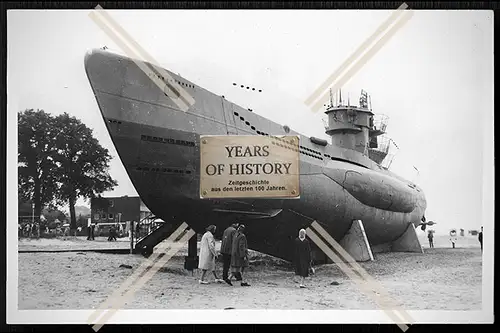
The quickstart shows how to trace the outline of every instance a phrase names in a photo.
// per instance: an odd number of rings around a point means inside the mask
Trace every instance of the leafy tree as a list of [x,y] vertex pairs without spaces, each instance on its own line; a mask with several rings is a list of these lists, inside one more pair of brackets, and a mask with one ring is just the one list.
[[66,214],[58,209],[47,208],[43,210],[42,213],[49,223],[55,221],[53,220],[58,219],[60,221],[62,221],[66,219]]
[[62,171],[58,180],[58,185],[59,189],[56,197],[59,202],[65,202],[69,203],[70,216],[70,229],[76,229],[75,203],[79,197],[90,199],[101,193],[112,189],[117,185],[117,181],[111,178],[108,172],[109,164],[111,157],[108,150],[100,145],[97,139],[93,137],[92,130],[76,118],[65,113],[55,118],[56,126],[61,129],[56,140],[56,149],[58,153],[56,163]]
[[[101,147],[99,143],[92,135],[92,130],[88,128],[79,120],[66,114],[55,117],[41,110],[28,109],[18,113],[18,130],[19,134],[18,143],[18,192],[20,201],[33,201],[35,205],[35,216],[39,217],[44,206],[55,210],[57,204],[69,203],[71,223],[71,229],[76,229],[75,203],[79,197],[84,197],[89,199],[102,192],[113,189],[118,183],[111,178],[107,171],[111,157],[107,149]],[[65,218],[64,214],[60,214],[56,217],[61,220]]]
[[18,189],[19,199],[23,201],[33,201],[35,206],[35,216],[39,217],[43,207],[49,204],[53,206],[57,187],[57,167],[54,156],[56,155],[55,146],[55,139],[57,130],[54,126],[54,118],[49,114],[42,110],[25,109],[27,110],[18,113]]

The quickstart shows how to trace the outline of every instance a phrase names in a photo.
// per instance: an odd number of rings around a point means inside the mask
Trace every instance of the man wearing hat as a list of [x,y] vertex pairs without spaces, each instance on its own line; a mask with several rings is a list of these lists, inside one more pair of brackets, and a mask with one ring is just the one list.
[[233,241],[235,237],[238,226],[238,223],[234,223],[225,230],[223,234],[221,248],[220,252],[223,258],[223,280],[230,285],[232,284],[228,276],[229,270],[231,263],[231,257],[232,251]]
[[245,267],[248,267],[248,248],[247,241],[245,233],[245,225],[240,225],[237,232],[233,242],[232,247],[231,262],[232,274],[236,277],[237,281],[241,281],[241,286],[250,286],[248,283],[243,281],[242,273]]

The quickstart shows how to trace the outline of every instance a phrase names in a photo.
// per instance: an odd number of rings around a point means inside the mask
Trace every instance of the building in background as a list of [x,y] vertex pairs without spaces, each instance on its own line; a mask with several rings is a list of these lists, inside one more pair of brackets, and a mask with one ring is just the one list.
[[18,205],[18,222],[19,224],[32,223],[32,221],[38,222],[38,219],[34,217],[34,212],[31,199],[30,201],[23,201],[19,200]]
[[141,214],[141,201],[140,197],[132,197],[125,196],[121,197],[99,197],[91,199],[91,219],[92,223],[100,224],[103,223],[120,223],[126,221],[139,221]]
[[119,235],[124,236],[129,234],[130,224],[133,221],[140,224],[147,229],[151,229],[151,224],[164,222],[156,220],[148,207],[144,204],[139,196],[130,197],[128,196],[124,196],[120,197],[96,197],[91,200],[91,223],[97,224],[98,234],[105,235],[110,226],[119,222],[120,226]]

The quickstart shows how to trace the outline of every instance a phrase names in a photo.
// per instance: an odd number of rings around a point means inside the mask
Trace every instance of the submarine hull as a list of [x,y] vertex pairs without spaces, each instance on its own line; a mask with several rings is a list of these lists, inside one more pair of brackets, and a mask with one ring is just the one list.
[[[133,184],[143,201],[156,216],[175,224],[188,223],[197,233],[202,233],[209,224],[216,224],[219,236],[229,224],[238,220],[247,226],[249,248],[287,260],[292,260],[292,246],[300,228],[306,228],[315,220],[335,239],[341,241],[355,219],[362,220],[371,246],[390,243],[403,234],[410,223],[418,226],[425,212],[426,204],[423,192],[419,187],[391,173],[358,152],[330,145],[318,145],[299,133],[291,131],[287,133],[282,126],[243,108],[173,73],[166,71],[171,78],[162,79],[175,81],[193,97],[195,102],[187,111],[180,110],[171,92],[160,87],[129,58],[101,50],[93,50],[85,55],[85,70],[103,118],[121,160]],[[300,199],[199,199],[200,135],[298,135],[300,139]]]

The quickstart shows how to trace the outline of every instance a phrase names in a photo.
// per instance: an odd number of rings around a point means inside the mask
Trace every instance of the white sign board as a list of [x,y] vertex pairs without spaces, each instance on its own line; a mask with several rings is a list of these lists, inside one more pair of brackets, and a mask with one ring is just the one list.
[[286,136],[278,137],[250,135],[246,136],[234,135],[236,136],[223,135],[219,136],[200,136],[200,198],[300,198],[299,187],[299,136]]

